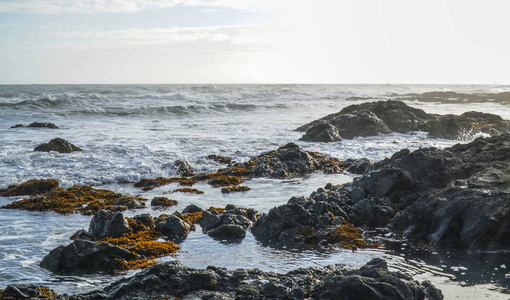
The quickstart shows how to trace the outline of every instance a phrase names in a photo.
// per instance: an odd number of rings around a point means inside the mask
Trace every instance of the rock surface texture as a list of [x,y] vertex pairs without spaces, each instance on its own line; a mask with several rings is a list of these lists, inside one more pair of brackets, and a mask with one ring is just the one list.
[[60,299],[80,300],[125,299],[166,299],[170,298],[189,299],[338,299],[384,299],[401,300],[423,299],[436,300],[443,299],[442,293],[428,282],[419,283],[408,276],[398,272],[389,272],[385,260],[379,259],[374,259],[359,269],[355,269],[341,265],[333,265],[325,267],[314,267],[298,269],[285,274],[279,274],[272,272],[266,272],[256,269],[240,269],[231,271],[223,268],[211,267],[204,269],[194,269],[186,267],[178,262],[169,262],[156,265],[129,278],[120,280],[101,290],[82,295],[64,296]]
[[[372,228],[381,227],[388,227],[416,241],[421,241],[440,248],[478,251],[509,250],[510,244],[510,133],[497,136],[477,139],[467,144],[458,144],[443,150],[432,148],[419,149],[413,152],[406,149],[399,151],[389,158],[370,166],[364,175],[343,186],[328,186],[315,192],[308,198],[297,201],[289,201],[285,211],[280,208],[261,218],[255,225],[252,231],[257,235],[258,223],[270,218],[289,223],[295,213],[295,219],[304,224],[309,220],[315,222],[320,221],[307,215],[314,202],[335,207],[332,211],[341,209],[345,214],[344,218],[354,225]],[[273,226],[261,226],[271,237]],[[288,209],[296,212],[287,214]]]
[[339,138],[351,139],[357,137],[374,136],[380,134],[387,134],[393,132],[405,133],[415,131],[421,131],[428,132],[430,136],[449,139],[469,139],[475,134],[482,133],[494,136],[500,134],[510,132],[510,121],[504,120],[498,115],[471,111],[460,115],[445,115],[427,114],[423,110],[411,107],[400,101],[391,100],[385,101],[369,102],[346,107],[339,112],[327,116],[298,128],[297,131],[306,131],[306,134],[300,139],[312,142],[334,142],[340,140]]

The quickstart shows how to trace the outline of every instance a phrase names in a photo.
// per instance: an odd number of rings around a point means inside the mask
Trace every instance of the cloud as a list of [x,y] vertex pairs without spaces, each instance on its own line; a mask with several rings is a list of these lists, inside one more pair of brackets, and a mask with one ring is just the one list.
[[263,0],[254,1],[238,0],[82,0],[78,1],[74,0],[2,0],[0,3],[0,13],[17,13],[38,14],[91,13],[133,13],[144,10],[154,8],[166,8],[178,5],[209,7],[226,7],[244,10],[273,10],[281,5],[274,3],[279,1]]

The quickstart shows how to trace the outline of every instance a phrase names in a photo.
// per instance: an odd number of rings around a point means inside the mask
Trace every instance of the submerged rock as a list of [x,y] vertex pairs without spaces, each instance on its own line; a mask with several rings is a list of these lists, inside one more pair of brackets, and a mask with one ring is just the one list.
[[10,284],[5,289],[0,291],[0,299],[49,299],[57,296],[57,294],[52,290],[46,287],[42,286],[37,286],[33,284]]
[[[1,207],[8,209],[18,209],[32,211],[51,211],[62,214],[79,213],[86,215],[91,215],[102,209],[108,209],[114,211],[120,211],[128,209],[137,209],[145,207],[144,198],[123,195],[109,190],[101,189],[95,189],[90,186],[72,186],[66,190],[58,187],[54,188],[43,194],[38,194],[34,196],[10,203]],[[49,188],[59,183],[50,180]],[[20,188],[21,191],[26,192],[26,190],[31,191],[31,189]],[[46,184],[43,185],[35,184],[35,187],[43,186],[46,187]],[[31,184],[26,186],[32,186]]]
[[55,151],[61,153],[69,153],[77,151],[82,151],[82,149],[61,138],[55,138],[50,141],[51,142],[41,144],[33,149],[35,150],[33,151],[46,152]]
[[55,129],[59,129],[59,127],[53,123],[47,122],[34,122],[26,126],[22,124],[17,124],[9,128],[20,128],[24,127],[33,128],[46,128]]
[[151,201],[151,206],[154,207],[168,207],[177,205],[179,203],[175,200],[174,200],[164,197],[154,197]]
[[258,217],[257,212],[253,209],[240,208],[234,205],[227,205],[224,209],[218,208],[211,208],[202,212],[202,217],[196,221],[202,227],[203,232],[216,239],[228,242],[238,242],[245,238],[247,230],[251,227]]
[[43,268],[61,274],[80,274],[104,272],[105,273],[112,273],[121,268],[120,260],[130,260],[136,257],[133,253],[127,250],[108,243],[98,243],[79,239],[66,246],[60,246],[54,249],[47,255],[43,259],[39,265]]
[[155,187],[172,183],[177,183],[188,186],[200,182],[206,181],[215,187],[223,187],[236,186],[251,178],[261,177],[276,178],[290,178],[306,176],[312,173],[321,171],[327,173],[343,173],[343,162],[337,159],[329,157],[323,154],[304,150],[294,143],[289,143],[277,149],[260,155],[244,163],[236,163],[225,169],[221,169],[214,173],[198,175],[191,177],[181,177],[165,178],[161,177],[154,179],[141,179],[139,182],[135,183],[135,187]]
[[1,195],[5,197],[13,196],[36,195],[40,194],[44,194],[59,187],[59,181],[52,179],[45,179],[41,180],[37,179],[33,179],[16,186],[11,186],[4,191]]
[[195,175],[188,161],[186,160],[176,160],[173,165],[173,166],[176,171],[176,175],[187,177]]
[[187,267],[176,261],[158,264],[129,278],[122,279],[101,290],[91,292],[86,294],[70,296],[69,299],[91,300],[110,299],[162,299],[176,297],[183,299],[302,299],[306,298],[321,299],[337,299],[339,295],[348,299],[367,299],[438,300],[443,299],[442,292],[428,282],[419,283],[407,275],[397,272],[389,272],[385,260],[379,259],[374,259],[359,269],[338,265],[319,267],[302,268],[283,274],[262,271],[257,269],[246,269],[230,270],[211,266],[204,269],[194,269]]
[[496,135],[510,132],[510,121],[504,120],[499,116],[492,114],[476,112],[467,112],[461,115],[445,115],[427,114],[422,110],[411,107],[400,101],[390,100],[386,101],[369,102],[346,107],[339,112],[327,116],[298,128],[297,131],[308,131],[301,139],[308,141],[329,141],[322,139],[334,132],[332,128],[337,129],[340,137],[348,139],[385,134],[393,132],[405,133],[415,131],[423,131],[428,132],[430,136],[451,139],[468,139],[474,135],[480,133],[491,135]]

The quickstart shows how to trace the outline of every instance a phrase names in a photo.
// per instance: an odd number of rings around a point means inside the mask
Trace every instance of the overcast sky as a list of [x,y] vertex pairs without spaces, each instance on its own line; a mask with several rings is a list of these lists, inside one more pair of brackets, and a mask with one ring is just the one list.
[[82,0],[0,0],[0,83],[504,83],[510,83],[510,40],[507,35],[510,28],[510,0],[473,1],[469,0],[315,0]]

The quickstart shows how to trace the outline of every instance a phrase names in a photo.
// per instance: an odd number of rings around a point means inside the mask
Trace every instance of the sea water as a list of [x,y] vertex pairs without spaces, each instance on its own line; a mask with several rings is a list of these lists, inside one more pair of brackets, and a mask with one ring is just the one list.
[[[168,177],[176,175],[172,164],[176,159],[187,160],[196,172],[212,172],[224,166],[205,158],[210,154],[226,156],[240,162],[290,142],[297,142],[305,150],[317,151],[342,159],[366,157],[376,162],[403,148],[445,147],[474,138],[468,137],[461,141],[428,138],[426,133],[394,134],[348,140],[335,143],[310,143],[297,140],[304,134],[293,129],[352,104],[395,98],[395,94],[421,93],[432,91],[453,91],[465,93],[497,93],[510,91],[510,86],[378,85],[17,85],[0,87],[0,189],[35,178],[55,178],[65,187],[84,184],[151,199],[156,196],[166,196],[179,201],[179,205],[165,210],[146,209],[125,212],[126,217],[147,212],[155,216],[180,210],[192,203],[204,208],[232,204],[265,212],[273,207],[284,204],[291,196],[305,196],[328,183],[340,184],[352,181],[354,175],[346,174],[332,175],[314,174],[307,177],[281,180],[260,178],[247,181],[252,191],[225,195],[203,182],[194,186],[203,191],[204,195],[167,194],[177,186],[167,185],[145,193],[132,185],[142,178]],[[250,233],[240,244],[226,244],[212,239],[198,229],[180,244],[181,250],[176,257],[167,257],[160,260],[178,260],[191,267],[203,268],[212,265],[234,268],[257,268],[284,273],[295,268],[340,263],[358,267],[375,257],[385,257],[391,269],[406,272],[419,280],[429,280],[441,288],[447,297],[508,299],[505,293],[510,284],[510,271],[505,264],[510,255],[503,253],[482,253],[459,256],[454,253],[438,253],[415,248],[404,241],[396,240],[380,249],[352,251],[332,249],[326,251],[275,249],[261,246]],[[11,283],[34,283],[49,286],[59,293],[81,293],[106,285],[120,277],[132,275],[135,270],[118,276],[99,275],[87,276],[58,276],[40,268],[38,263],[52,248],[70,243],[69,238],[77,229],[88,228],[91,216],[53,214],[0,209],[0,289]],[[430,113],[457,114],[473,110],[498,114],[510,120],[510,106],[498,102],[468,103],[451,101],[425,102],[409,99],[405,103]],[[68,154],[34,152],[33,148],[56,137],[61,137],[85,150]],[[10,127],[16,124],[28,124],[34,122],[53,122],[61,129]],[[0,197],[0,206],[22,197]]]

